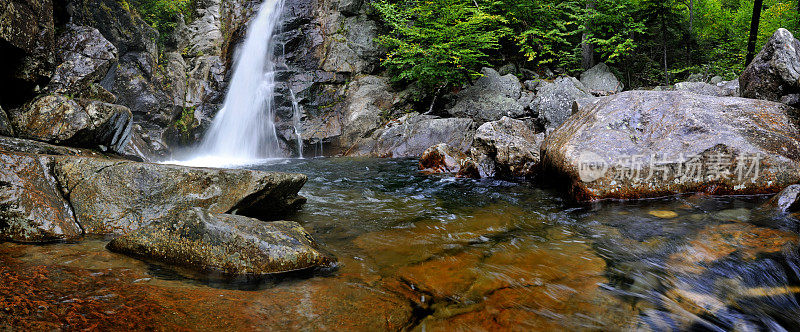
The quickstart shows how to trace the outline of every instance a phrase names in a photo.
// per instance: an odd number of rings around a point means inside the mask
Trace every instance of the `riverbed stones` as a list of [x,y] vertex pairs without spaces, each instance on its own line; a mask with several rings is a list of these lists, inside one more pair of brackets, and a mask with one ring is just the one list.
[[281,214],[296,208],[305,200],[296,194],[308,178],[301,174],[271,173],[238,169],[234,170],[197,168],[94,158],[66,157],[55,157],[54,172],[71,203],[78,221],[87,234],[125,234],[147,225],[174,211],[195,207],[205,208],[212,213],[233,213],[255,217],[268,217]]
[[430,174],[435,173],[459,173],[462,162],[467,157],[464,153],[453,148],[446,144],[442,143],[431,147],[424,152],[420,158],[419,167],[422,172]]
[[288,221],[264,222],[256,219],[240,216],[224,214],[213,214],[201,208],[193,208],[185,210],[174,210],[156,219],[150,224],[126,235],[116,238],[109,243],[108,248],[113,251],[206,272],[215,272],[227,276],[256,276],[301,270],[328,264],[332,260],[317,249],[318,245],[308,233],[297,223]]
[[20,153],[2,152],[0,156],[0,213],[0,240],[33,243],[48,242],[62,240],[75,240],[80,238],[82,231],[76,222],[75,217],[68,201],[61,193],[59,185],[50,172],[53,163],[49,158]]
[[477,163],[482,177],[524,177],[534,175],[540,159],[540,147],[544,137],[543,133],[538,135],[523,121],[504,117],[498,121],[488,122],[480,126],[476,132],[471,153],[472,157]]
[[785,95],[800,92],[800,43],[787,29],[779,28],[740,76],[741,95],[746,98],[764,99],[777,102]]
[[97,101],[75,100],[63,95],[55,94],[41,96],[21,108],[10,112],[10,119],[15,132],[19,137],[57,144],[63,144],[121,152],[129,140],[131,127],[132,116],[130,110],[123,106],[105,103]]
[[793,213],[800,210],[800,185],[794,184],[787,187],[764,204],[762,207],[773,212],[786,213]]
[[630,91],[607,97],[583,109],[547,137],[542,148],[542,164],[546,170],[560,176],[569,184],[571,196],[578,200],[595,200],[607,198],[633,199],[696,192],[715,194],[759,194],[774,193],[800,180],[800,132],[796,127],[798,111],[785,105],[768,101],[736,98],[721,98],[681,92]]

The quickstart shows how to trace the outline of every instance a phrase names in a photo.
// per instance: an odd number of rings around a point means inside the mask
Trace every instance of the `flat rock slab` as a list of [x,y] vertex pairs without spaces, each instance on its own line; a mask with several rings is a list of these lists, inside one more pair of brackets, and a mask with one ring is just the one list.
[[307,269],[329,263],[331,258],[317,250],[318,246],[312,237],[297,223],[288,221],[265,222],[255,219],[241,216],[222,214],[213,214],[201,208],[193,208],[182,211],[173,211],[136,231],[115,239],[107,245],[110,250],[138,257],[208,272],[217,272],[227,275],[263,275]]
[[196,207],[201,207],[213,213],[233,213],[255,217],[268,217],[281,214],[302,204],[305,199],[296,195],[307,179],[306,175],[242,170],[209,169],[82,157],[59,157],[54,157],[54,172],[73,207],[78,221],[87,234],[124,234],[147,225],[173,211]]
[[800,132],[797,128],[798,109],[774,102],[739,98],[725,98],[678,92],[631,91],[604,98],[583,108],[549,136],[542,147],[543,165],[546,171],[557,174],[567,181],[571,196],[578,200],[593,200],[609,198],[633,199],[663,196],[681,193],[703,192],[713,194],[759,194],[774,193],[800,180]]

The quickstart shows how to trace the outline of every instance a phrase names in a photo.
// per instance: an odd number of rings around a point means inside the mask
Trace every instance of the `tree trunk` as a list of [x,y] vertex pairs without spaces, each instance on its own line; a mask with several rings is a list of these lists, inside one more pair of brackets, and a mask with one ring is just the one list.
[[667,49],[666,30],[665,18],[661,16],[661,35],[663,50],[663,55],[664,75],[666,86],[670,85],[670,81],[668,69]]
[[754,2],[753,15],[752,15],[750,32],[748,42],[748,46],[745,66],[749,65],[752,61],[755,55],[755,49],[757,40],[760,21],[761,12],[762,8],[763,0],[755,0]]
[[694,12],[694,0],[690,0],[689,5],[689,17],[690,15],[689,24],[689,30],[690,34],[693,34],[693,30]]
[[[594,46],[588,41],[589,37],[588,33],[584,32],[582,36],[581,50],[582,56],[582,67],[585,71],[591,68],[595,65],[594,60]],[[595,0],[589,0],[586,5],[587,12],[588,12],[595,8]],[[591,23],[588,19],[586,26],[587,30]]]

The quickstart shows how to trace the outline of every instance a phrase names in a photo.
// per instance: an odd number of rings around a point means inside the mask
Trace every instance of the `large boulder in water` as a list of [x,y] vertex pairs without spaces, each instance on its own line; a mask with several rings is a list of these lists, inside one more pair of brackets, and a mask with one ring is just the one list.
[[10,111],[10,119],[15,132],[19,137],[43,141],[58,144],[65,144],[91,148],[109,149],[118,152],[122,152],[129,139],[130,135],[132,117],[131,113],[126,107],[97,101],[75,100],[59,94],[43,95],[19,109]]
[[594,94],[601,95],[606,95],[618,93],[623,90],[624,86],[611,71],[609,67],[604,63],[599,63],[590,69],[582,73],[580,77],[580,82]]
[[329,263],[331,258],[319,251],[317,243],[298,223],[287,221],[265,222],[247,217],[223,214],[214,214],[200,208],[183,210],[174,210],[154,220],[154,222],[136,231],[117,238],[110,242],[108,246],[110,250],[138,257],[181,266],[205,272],[220,273],[226,276],[256,276],[307,269]]
[[800,43],[787,29],[779,28],[764,47],[742,73],[739,79],[741,96],[747,98],[763,99],[773,101],[780,101],[783,96],[800,93]]
[[20,153],[1,152],[0,157],[0,184],[2,188],[0,192],[0,241],[33,242],[47,242],[61,240],[75,240],[82,236],[82,230],[77,224],[68,200],[63,195],[57,182],[51,174],[52,160],[46,157]]
[[500,121],[488,122],[480,126],[476,132],[471,153],[473,158],[477,163],[478,168],[482,177],[519,177],[532,176],[535,172],[540,160],[540,147],[544,138],[543,134],[537,135],[524,121],[503,117]]
[[255,217],[272,217],[296,208],[305,201],[297,193],[308,178],[300,174],[274,173],[237,169],[233,170],[196,168],[93,158],[69,157],[55,157],[54,172],[69,198],[78,221],[87,234],[124,234],[149,224],[176,210],[182,210],[192,207],[201,207],[213,213],[233,213]]
[[441,118],[413,113],[391,122],[384,128],[377,130],[371,137],[364,139],[350,151],[350,155],[382,157],[387,158],[420,157],[429,147],[441,143],[445,143],[457,150],[466,153],[469,149],[472,143],[475,130],[475,124],[471,119],[459,118]]
[[539,118],[543,119],[548,128],[557,128],[572,115],[572,106],[574,101],[594,97],[581,82],[572,77],[560,77],[552,83],[544,83],[537,88],[537,93],[535,98],[531,104],[531,109],[539,114]]
[[757,194],[774,193],[800,180],[800,132],[797,128],[798,110],[780,103],[740,98],[721,98],[682,92],[631,91],[604,98],[583,108],[563,125],[548,136],[542,148],[542,163],[546,170],[557,174],[568,181],[572,196],[579,200],[593,200],[607,198],[646,198],[680,193],[703,192],[714,194]]
[[502,76],[495,70],[488,68],[483,68],[481,72],[484,76],[475,81],[474,84],[462,90],[454,96],[454,104],[446,110],[452,117],[469,118],[480,124],[490,121],[495,121],[505,116],[517,118],[525,115],[525,106],[519,102],[522,91],[522,85],[517,77],[512,74]]

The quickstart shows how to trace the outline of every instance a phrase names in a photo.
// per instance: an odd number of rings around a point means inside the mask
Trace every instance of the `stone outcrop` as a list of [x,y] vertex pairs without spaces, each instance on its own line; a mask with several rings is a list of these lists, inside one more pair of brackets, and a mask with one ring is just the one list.
[[683,82],[675,84],[674,89],[676,91],[681,91],[690,92],[698,94],[706,95],[718,97],[733,96],[732,91],[724,89],[715,85],[710,84],[702,82]]
[[318,245],[308,233],[297,223],[288,221],[264,222],[259,220],[241,216],[221,214],[213,214],[199,208],[178,211],[172,211],[136,231],[112,240],[108,246],[110,250],[127,254],[132,256],[185,267],[208,273],[220,273],[225,276],[256,276],[307,269],[330,263],[332,259],[318,250]]
[[579,200],[594,200],[608,198],[646,198],[680,193],[703,192],[715,194],[753,194],[774,193],[800,180],[798,165],[800,158],[800,132],[797,128],[798,110],[775,102],[736,98],[721,98],[682,92],[631,91],[604,98],[582,109],[547,137],[542,148],[542,163],[547,171],[560,176],[569,183],[571,196]]
[[611,71],[605,63],[599,63],[590,69],[582,73],[580,77],[580,82],[595,95],[608,95],[621,92],[624,88],[624,86]]
[[[768,100],[779,102],[783,96],[800,93],[800,42],[788,30],[780,28],[773,35],[764,47],[742,73],[739,79],[742,97]],[[800,104],[794,104],[791,106],[800,106]]]
[[90,27],[67,25],[66,30],[58,38],[56,51],[58,64],[47,87],[48,90],[54,93],[79,95],[88,89],[91,84],[100,81],[117,61],[117,48],[102,36],[98,30]]
[[43,141],[58,144],[62,144],[122,152],[130,137],[131,123],[131,113],[126,107],[97,101],[81,100],[75,100],[62,95],[53,94],[42,96],[21,108],[10,112],[11,123],[15,132],[19,137]]
[[479,124],[491,121],[496,121],[505,116],[516,118],[526,115],[526,106],[519,102],[522,95],[522,85],[515,75],[509,74],[502,76],[495,70],[488,68],[484,68],[480,71],[484,76],[475,81],[473,85],[468,86],[453,96],[453,105],[447,108],[447,113],[454,117],[471,118]]
[[537,134],[523,121],[504,117],[498,121],[485,123],[477,129],[471,151],[472,158],[477,164],[481,177],[507,178],[516,177],[530,177],[535,174],[540,160],[540,147],[544,138],[544,134]]
[[12,108],[22,104],[35,95],[36,87],[47,82],[50,77],[54,63],[55,36],[53,2],[49,0],[37,1],[13,0],[4,0],[0,6],[0,60],[3,64],[0,70],[0,79],[3,83],[3,88],[0,92],[0,100],[5,108]]
[[0,228],[0,240],[33,243],[38,243],[62,240],[77,240],[83,235],[82,230],[77,224],[70,204],[61,193],[61,189],[58,183],[51,174],[52,162],[50,158],[27,154],[11,153],[5,152],[0,155]]
[[544,121],[546,127],[551,128],[557,128],[572,115],[572,108],[573,102],[580,99],[591,98],[593,96],[583,84],[575,78],[569,77],[560,77],[553,82],[540,84],[537,88],[536,96],[532,102],[530,107],[534,113],[538,114],[538,117]]
[[245,170],[208,169],[91,158],[55,157],[54,173],[64,189],[74,209],[76,218],[87,234],[123,234],[136,230],[157,220],[170,212],[199,206],[213,213],[233,213],[255,217],[268,217],[284,213],[297,207],[306,200],[296,194],[306,181],[306,177],[299,174],[271,173]]

